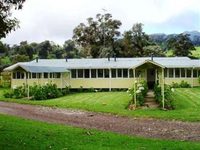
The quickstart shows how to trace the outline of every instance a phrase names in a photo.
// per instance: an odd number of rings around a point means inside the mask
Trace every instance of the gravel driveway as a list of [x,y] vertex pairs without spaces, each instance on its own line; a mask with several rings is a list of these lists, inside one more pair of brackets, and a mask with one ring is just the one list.
[[12,115],[21,117],[29,119],[38,120],[51,123],[56,123],[69,125],[84,128],[91,129],[95,129],[114,132],[129,135],[133,135],[150,138],[171,139],[183,140],[194,141],[200,141],[200,122],[196,123],[176,121],[170,121],[155,119],[125,117],[108,114],[83,111],[67,109],[63,109],[47,107],[29,105],[3,102],[0,102],[0,113]]

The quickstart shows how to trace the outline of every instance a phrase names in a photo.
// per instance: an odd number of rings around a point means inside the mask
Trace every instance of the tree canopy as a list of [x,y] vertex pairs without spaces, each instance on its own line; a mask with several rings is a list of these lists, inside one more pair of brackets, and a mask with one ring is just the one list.
[[12,13],[11,12],[12,8],[16,9],[17,10],[22,9],[23,3],[26,1],[24,0],[1,0],[0,3],[0,39],[6,36],[6,34],[10,32],[11,30],[15,30],[18,25],[19,21],[15,18],[11,18]]
[[[114,43],[116,39],[120,34],[120,33],[118,30],[121,25],[121,21],[113,19],[111,14],[107,13],[105,14],[97,14],[95,19],[93,18],[88,18],[87,20],[87,24],[81,23],[74,29],[73,33],[73,38],[77,44],[83,47],[84,49],[84,54],[87,56],[91,56],[95,58],[98,57],[102,50],[105,51],[106,46],[108,48],[112,48],[112,51],[114,51]],[[103,48],[104,46],[104,50]]]
[[191,50],[195,50],[195,48],[190,39],[189,40],[189,35],[187,34],[179,34],[179,35],[172,37],[169,39],[168,38],[167,45],[168,49],[173,49],[173,52],[175,56],[189,56],[191,54]]

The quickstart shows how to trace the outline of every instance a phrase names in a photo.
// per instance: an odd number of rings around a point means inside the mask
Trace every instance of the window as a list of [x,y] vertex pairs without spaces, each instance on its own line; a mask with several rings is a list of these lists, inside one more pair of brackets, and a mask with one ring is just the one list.
[[[140,70],[136,70],[136,77],[141,77],[141,71]],[[152,72],[153,70],[151,71],[151,75],[153,73],[154,75],[154,72]]]
[[33,79],[37,77],[36,74],[37,73],[32,73],[32,77]]
[[116,78],[116,69],[111,69],[111,72],[112,78]]
[[181,77],[184,78],[185,76],[185,69],[183,68],[181,68]]
[[25,78],[25,74],[22,72],[13,72],[13,79],[24,79]]
[[128,69],[123,69],[123,76],[124,78],[128,78]]
[[42,74],[41,73],[37,73],[37,78],[41,78],[42,76]]
[[71,72],[71,78],[76,78],[76,69],[72,69]]
[[104,69],[104,78],[109,78],[109,69]]
[[187,77],[191,77],[191,69],[187,69]]
[[55,78],[60,78],[61,77],[61,73],[55,73]]
[[54,73],[50,73],[50,78],[54,78]]
[[174,69],[169,69],[169,78],[173,78],[174,76]]
[[83,78],[83,69],[78,69],[78,78]]
[[180,69],[179,68],[175,68],[175,77],[178,78],[180,77]]
[[90,70],[89,69],[85,69],[85,73],[84,76],[85,78],[89,78],[90,76]]
[[13,79],[16,79],[16,74],[17,73],[13,72]]
[[195,69],[193,71],[193,77],[196,78],[197,76],[198,71]]
[[132,78],[133,78],[133,70],[131,68],[129,71],[129,77]]
[[103,69],[98,69],[98,78],[103,78]]
[[44,73],[44,78],[48,78],[48,73]]
[[120,79],[122,76],[122,69],[117,69],[117,74]]
[[91,78],[96,78],[96,69],[91,69]]
[[21,73],[19,72],[16,73],[16,78],[19,79],[21,78]]
[[164,69],[164,77],[168,77],[167,69]]

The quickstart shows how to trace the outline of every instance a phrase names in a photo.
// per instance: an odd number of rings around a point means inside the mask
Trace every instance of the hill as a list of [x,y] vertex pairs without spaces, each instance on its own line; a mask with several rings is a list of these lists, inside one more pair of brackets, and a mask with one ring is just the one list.
[[[169,38],[178,35],[176,34],[170,34],[158,33],[154,33],[156,34],[151,34],[149,35],[151,39],[155,42],[159,44],[165,43]],[[187,31],[183,32],[185,34],[189,34],[189,37],[192,42],[195,46],[200,46],[200,32],[198,31]]]

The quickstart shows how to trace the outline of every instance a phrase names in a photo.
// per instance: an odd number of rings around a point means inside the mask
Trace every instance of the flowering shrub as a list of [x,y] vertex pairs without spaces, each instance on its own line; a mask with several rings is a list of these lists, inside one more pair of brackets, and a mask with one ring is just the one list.
[[[40,85],[34,85],[29,87],[29,93],[30,99],[35,100],[43,100],[55,98],[68,94],[70,91],[70,87],[67,87],[61,90],[57,88],[56,84],[47,83],[47,84],[42,86]],[[8,92],[4,94],[4,97],[9,98],[17,98],[15,99],[23,98],[27,97],[27,86],[23,85],[25,86],[20,86],[15,88]]]
[[179,83],[173,82],[172,83],[171,87],[176,88],[191,88],[191,85],[187,82],[183,80]]
[[135,85],[136,89],[134,91],[134,86],[127,91],[129,94],[130,95],[132,96],[132,104],[134,101],[134,92],[136,92],[136,99],[137,105],[142,106],[144,103],[144,98],[146,95],[148,91],[148,87],[146,81],[142,81],[134,84],[137,84]]
[[[166,105],[164,105],[166,109],[175,109],[175,107],[172,97],[172,92],[176,91],[174,89],[174,88],[168,85],[163,86],[165,87],[164,92],[164,97],[165,95],[164,104]],[[154,89],[154,93],[156,101],[159,103],[160,107],[162,107],[162,94],[161,87],[159,85],[155,85]]]

